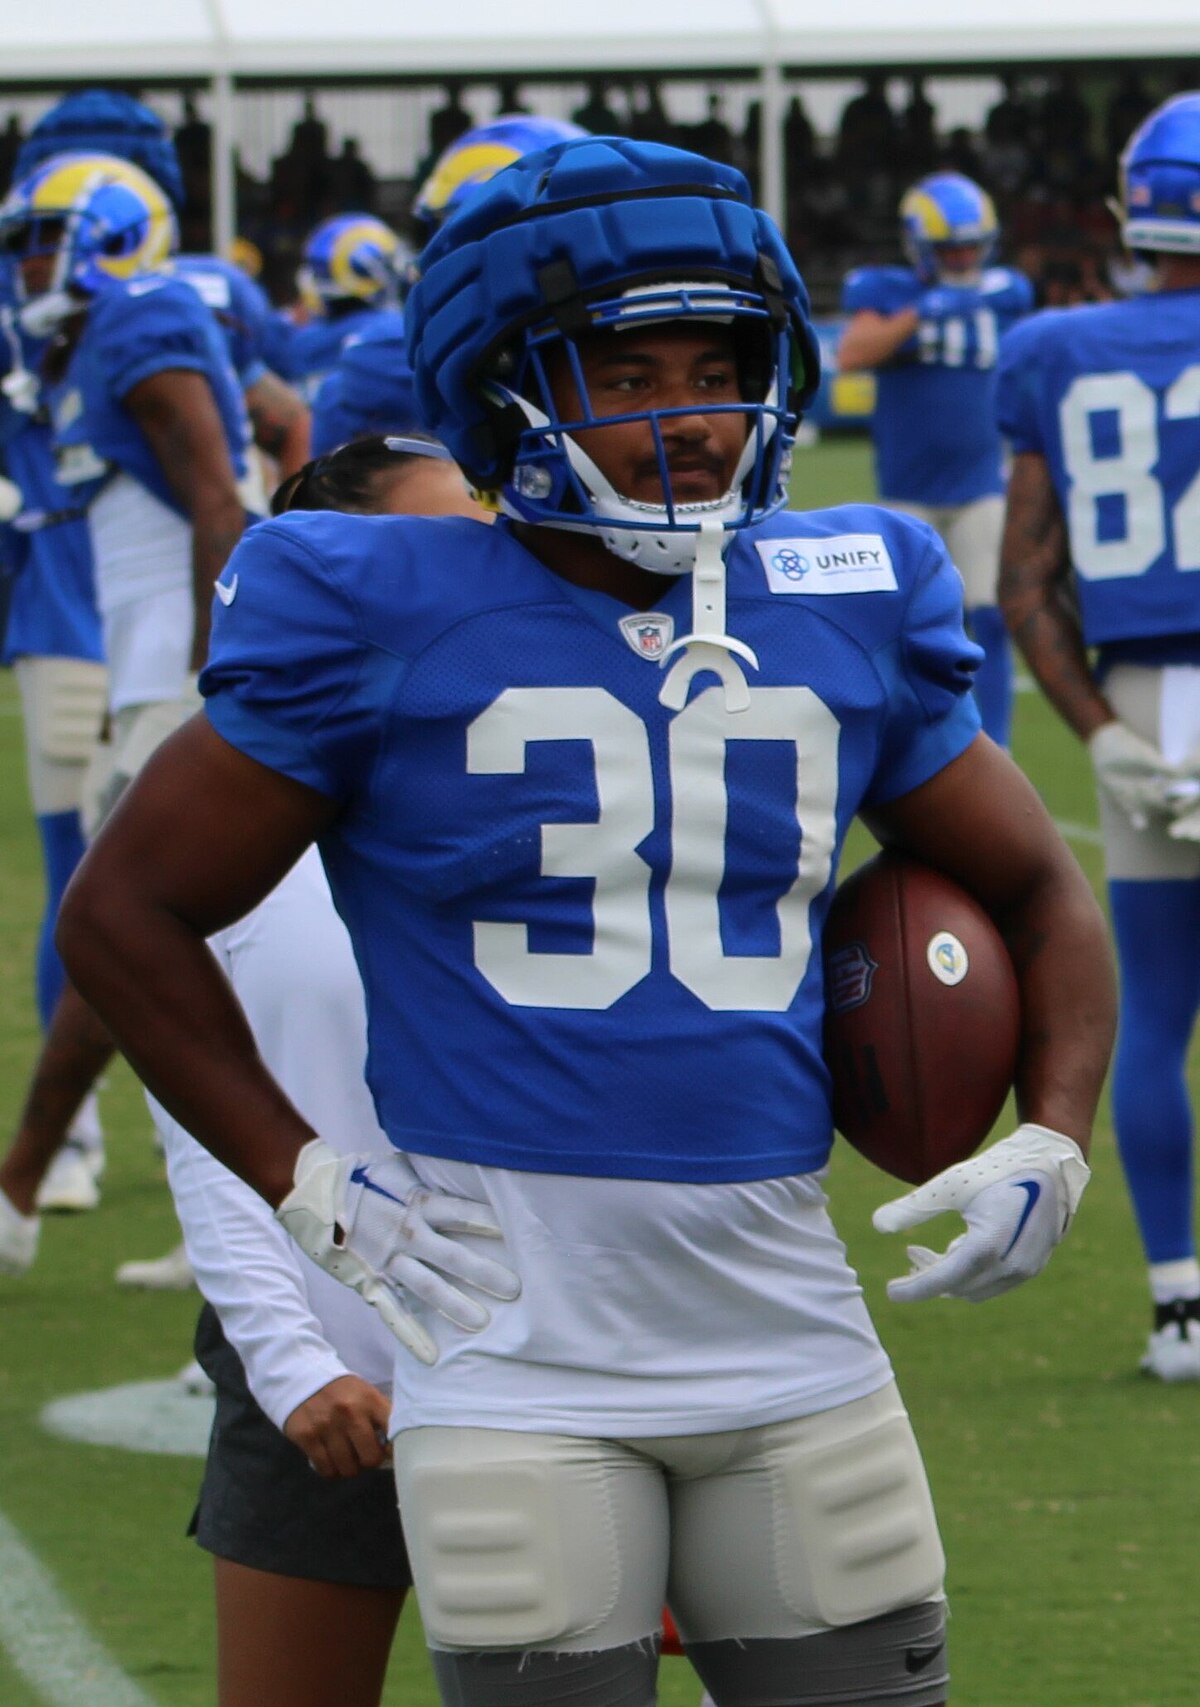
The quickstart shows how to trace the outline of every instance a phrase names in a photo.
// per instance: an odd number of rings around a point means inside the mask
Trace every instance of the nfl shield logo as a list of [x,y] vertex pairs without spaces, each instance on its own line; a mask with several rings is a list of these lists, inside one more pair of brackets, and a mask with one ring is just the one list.
[[653,662],[659,661],[670,644],[673,636],[673,617],[653,611],[631,613],[619,619],[619,627],[629,645],[637,655]]
[[862,943],[852,943],[834,952],[827,961],[827,1001],[834,1013],[841,1013],[865,1004],[869,997],[874,973],[878,966]]

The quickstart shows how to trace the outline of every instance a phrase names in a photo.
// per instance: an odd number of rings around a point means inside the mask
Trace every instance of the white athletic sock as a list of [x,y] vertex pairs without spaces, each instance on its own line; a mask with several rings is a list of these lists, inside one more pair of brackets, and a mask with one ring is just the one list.
[[1178,1298],[1187,1299],[1200,1298],[1200,1262],[1195,1257],[1150,1265],[1149,1278],[1154,1304],[1167,1304]]

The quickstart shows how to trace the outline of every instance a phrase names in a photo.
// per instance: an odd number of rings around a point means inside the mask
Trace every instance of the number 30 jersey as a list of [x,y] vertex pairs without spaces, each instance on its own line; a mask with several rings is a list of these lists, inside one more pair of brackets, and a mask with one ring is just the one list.
[[1200,290],[1162,292],[1126,301],[1042,312],[1009,332],[1001,345],[998,419],[1015,452],[1037,452],[1045,458],[1066,519],[1085,639],[1089,645],[1200,634],[1200,491]]
[[820,933],[844,836],[856,811],[919,787],[967,747],[979,727],[968,690],[978,653],[961,631],[961,582],[933,531],[907,517],[855,506],[779,517],[735,541],[728,555],[728,628],[756,650],[748,710],[729,712],[715,679],[702,675],[678,714],[660,704],[660,657],[673,636],[690,631],[691,578],[666,583],[660,604],[644,613],[555,577],[507,528],[466,520],[295,514],[253,529],[223,573],[203,689],[216,731],[254,759],[338,800],[342,811],[320,846],[336,903],[350,931],[368,1001],[370,1082],[383,1128],[396,1146],[425,1156],[537,1172],[688,1182],[757,1180],[812,1171],[827,1161],[832,1132],[822,1035]]

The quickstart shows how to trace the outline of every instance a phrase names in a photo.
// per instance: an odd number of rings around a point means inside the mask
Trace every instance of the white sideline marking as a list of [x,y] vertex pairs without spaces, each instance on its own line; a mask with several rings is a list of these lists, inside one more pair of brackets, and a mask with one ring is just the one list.
[[155,1707],[153,1700],[120,1669],[59,1592],[53,1579],[6,1517],[0,1511],[0,1641],[13,1664],[48,1707]]
[[1067,841],[1076,841],[1100,847],[1104,841],[1100,827],[1055,818],[1054,823],[1061,834]]
[[89,1444],[113,1446],[129,1451],[205,1458],[215,1409],[213,1398],[196,1396],[183,1390],[177,1378],[164,1380],[132,1383],[63,1397],[45,1406],[39,1419],[43,1428],[55,1435]]

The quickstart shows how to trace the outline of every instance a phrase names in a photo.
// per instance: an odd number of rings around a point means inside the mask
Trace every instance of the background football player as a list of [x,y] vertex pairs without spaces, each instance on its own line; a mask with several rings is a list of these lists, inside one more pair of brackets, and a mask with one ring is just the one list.
[[[110,798],[195,705],[194,677],[206,653],[212,586],[247,519],[237,480],[244,475],[249,430],[241,393],[213,318],[190,285],[163,272],[176,245],[176,223],[166,194],[144,171],[114,155],[53,155],[16,184],[0,212],[0,232],[12,269],[20,329],[48,342],[39,369],[40,398],[49,416],[58,482],[74,491],[87,518],[113,731]],[[55,1006],[22,1119],[58,1141],[112,1051],[105,1030],[67,984]],[[32,1177],[9,1172],[0,1206],[13,1237],[30,1232],[11,1216],[30,1220]]]
[[986,732],[1007,746],[1012,694],[1010,649],[996,599],[1003,506],[1002,442],[995,421],[996,361],[1000,334],[1033,305],[1030,281],[1013,269],[989,264],[1000,234],[992,201],[978,184],[956,172],[939,172],[918,182],[900,201],[900,220],[908,267],[876,266],[857,269],[844,281],[843,306],[850,317],[838,348],[841,369],[877,371],[876,405],[871,420],[878,493],[883,502],[920,516],[937,528],[964,580],[968,628],[984,652],[975,687]]
[[305,241],[297,281],[304,318],[300,321],[284,310],[271,314],[263,352],[268,366],[292,384],[309,404],[334,366],[346,338],[367,331],[379,311],[395,307],[399,302],[408,253],[397,234],[373,214],[344,212],[321,222]]
[[[303,1250],[375,1301],[410,1352],[396,1361],[396,1477],[432,1661],[448,1703],[650,1703],[664,1593],[704,1682],[721,1703],[945,1702],[943,1559],[916,1444],[817,1178],[831,1149],[819,944],[840,848],[853,814],[968,885],[1001,923],[1018,969],[1027,1022],[1018,1077],[1019,1132],[880,1213],[893,1231],[957,1206],[969,1228],[941,1257],[918,1247],[895,1296],[988,1298],[1040,1270],[1063,1233],[1088,1176],[1083,1156],[1112,1034],[1111,976],[1100,910],[1028,783],[978,728],[958,576],[933,532],[914,518],[858,505],[804,516],[782,513],[792,430],[819,377],[805,293],[781,238],[733,170],[670,148],[586,138],[531,155],[501,173],[433,238],[407,306],[413,372],[424,419],[507,512],[490,531],[467,519],[288,515],[254,530],[230,563],[216,610],[206,709],[157,754],[91,850],[65,901],[59,937],[68,964],[164,1105],[270,1201]],[[363,972],[370,1016],[368,1075],[392,1158],[342,1157],[316,1135],[267,1074],[203,939],[258,898],[316,837]],[[486,1203],[505,1244],[482,1241],[447,1198]],[[665,673],[636,631],[659,625]]]
[[1010,333],[1002,345],[998,418],[1013,447],[1000,596],[1012,634],[1051,702],[1087,746],[1098,782],[1111,910],[1121,972],[1121,1024],[1113,1078],[1113,1111],[1120,1152],[1149,1266],[1155,1321],[1142,1367],[1164,1380],[1200,1380],[1200,1276],[1193,1231],[1192,1119],[1184,1062],[1200,998],[1200,585],[1200,152],[1200,94],[1191,92],[1161,106],[1133,136],[1122,159],[1119,214],[1125,244],[1154,262],[1156,289],[1127,301],[1041,313]]

